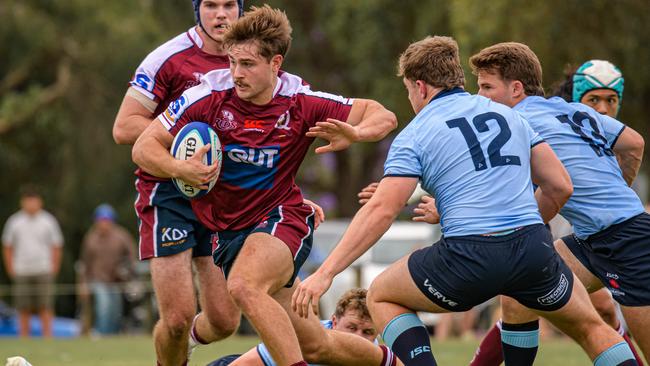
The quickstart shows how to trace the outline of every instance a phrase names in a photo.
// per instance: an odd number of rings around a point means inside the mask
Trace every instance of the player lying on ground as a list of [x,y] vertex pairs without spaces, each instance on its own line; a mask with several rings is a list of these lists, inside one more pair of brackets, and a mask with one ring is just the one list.
[[[367,290],[357,288],[350,290],[343,294],[337,302],[335,311],[330,320],[321,321],[322,326],[326,329],[330,329],[355,334],[377,344],[377,333],[372,322],[366,303],[366,296]],[[261,344],[242,355],[232,355],[226,356],[212,362],[207,366],[273,366],[277,364],[273,359],[265,346],[262,342]]]

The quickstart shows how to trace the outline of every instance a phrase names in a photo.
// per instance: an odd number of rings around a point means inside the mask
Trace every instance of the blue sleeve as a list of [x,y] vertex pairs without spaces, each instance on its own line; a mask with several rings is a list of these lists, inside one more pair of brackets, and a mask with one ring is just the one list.
[[270,353],[263,343],[261,343],[256,347],[257,351],[265,366],[276,366],[276,364],[272,357]]
[[613,148],[618,138],[625,128],[625,125],[621,122],[617,120],[606,115],[598,115],[603,128],[603,134],[608,142],[608,147]]
[[520,115],[521,120],[527,131],[528,138],[530,142],[530,146],[531,148],[543,142],[544,142],[544,140],[539,133],[534,130],[530,125],[530,124],[527,119]]
[[384,165],[384,177],[394,176],[403,177],[415,177],[420,178],[422,174],[422,167],[414,134],[410,124],[397,136],[391,145],[387,159]]

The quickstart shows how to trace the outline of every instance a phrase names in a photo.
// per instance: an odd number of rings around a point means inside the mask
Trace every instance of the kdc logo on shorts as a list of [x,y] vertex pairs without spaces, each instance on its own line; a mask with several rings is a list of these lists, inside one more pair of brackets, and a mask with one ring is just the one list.
[[171,246],[181,244],[187,240],[188,236],[188,231],[170,227],[162,227],[161,230],[161,241],[163,246]]

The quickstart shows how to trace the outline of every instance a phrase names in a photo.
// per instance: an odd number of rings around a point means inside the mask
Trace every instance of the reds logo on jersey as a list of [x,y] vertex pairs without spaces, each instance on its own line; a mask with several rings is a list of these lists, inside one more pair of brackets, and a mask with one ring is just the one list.
[[195,79],[186,81],[185,85],[185,89],[188,89],[192,87],[200,84],[200,80],[203,76],[205,74],[197,72],[193,72],[192,74],[194,78]]
[[232,130],[236,128],[236,124],[235,122],[233,113],[230,111],[225,109],[220,112],[222,116],[217,118],[216,121],[216,125],[217,129],[221,131],[225,131]]

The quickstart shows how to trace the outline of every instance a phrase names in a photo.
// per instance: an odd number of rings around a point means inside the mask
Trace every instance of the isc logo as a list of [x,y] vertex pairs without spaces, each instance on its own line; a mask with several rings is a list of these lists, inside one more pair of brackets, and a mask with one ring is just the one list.
[[425,352],[430,352],[431,350],[429,346],[421,346],[414,348],[410,353],[410,355],[411,359],[412,359],[421,354]]
[[250,164],[260,167],[273,168],[276,159],[274,159],[279,153],[279,148],[263,148],[259,149],[238,147],[237,148],[233,148],[228,151],[227,156],[234,162]]

